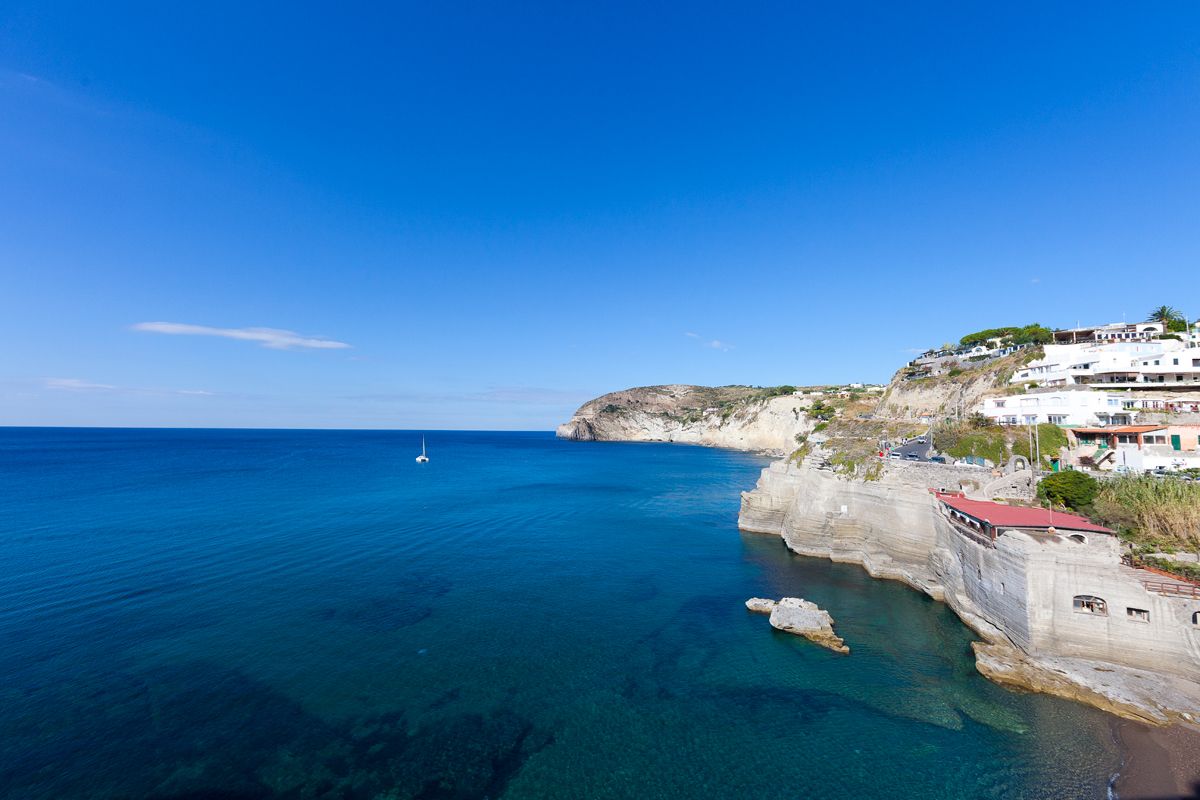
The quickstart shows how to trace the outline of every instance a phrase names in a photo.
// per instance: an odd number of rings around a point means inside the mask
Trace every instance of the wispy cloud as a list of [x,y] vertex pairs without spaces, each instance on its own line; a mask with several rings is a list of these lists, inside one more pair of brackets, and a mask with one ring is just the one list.
[[1033,284],[1038,284],[1042,281],[1040,277],[1034,277],[1030,279],[1030,283]]
[[168,322],[141,322],[130,327],[136,331],[175,335],[187,335],[212,336],[260,343],[262,347],[281,350],[299,349],[342,349],[351,348],[349,344],[331,339],[315,336],[305,336],[289,330],[253,327],[245,328],[221,328],[208,326]]
[[45,380],[46,388],[69,391],[108,391],[117,390],[116,386],[105,384],[96,383],[76,378],[49,378]]
[[150,395],[215,396],[214,392],[203,390],[121,387],[115,385],[99,383],[77,378],[48,378],[43,381],[46,389],[75,392],[96,392]]
[[685,332],[685,336],[695,340],[703,346],[712,349],[727,352],[734,348],[733,344],[717,339],[709,339],[694,332]]

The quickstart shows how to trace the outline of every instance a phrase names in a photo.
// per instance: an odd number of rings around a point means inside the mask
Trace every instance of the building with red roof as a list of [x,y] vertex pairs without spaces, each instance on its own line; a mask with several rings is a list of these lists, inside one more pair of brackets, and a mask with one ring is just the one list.
[[1078,515],[1041,508],[1033,508],[969,499],[960,493],[939,493],[935,493],[945,512],[958,529],[983,543],[993,545],[997,536],[1005,530],[1010,529],[1033,533],[1052,533],[1063,532],[1067,535],[1085,533],[1098,533],[1112,535],[1113,531]]

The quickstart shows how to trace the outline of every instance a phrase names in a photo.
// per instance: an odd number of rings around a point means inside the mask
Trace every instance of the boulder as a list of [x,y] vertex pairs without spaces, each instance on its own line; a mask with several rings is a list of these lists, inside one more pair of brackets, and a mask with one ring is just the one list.
[[747,600],[745,604],[747,609],[754,613],[767,614],[771,614],[776,607],[777,603],[773,600],[755,597]]
[[770,612],[770,624],[777,629],[803,636],[820,645],[839,653],[848,654],[849,650],[842,639],[834,633],[832,619],[828,612],[821,609],[814,603],[798,598],[782,598]]

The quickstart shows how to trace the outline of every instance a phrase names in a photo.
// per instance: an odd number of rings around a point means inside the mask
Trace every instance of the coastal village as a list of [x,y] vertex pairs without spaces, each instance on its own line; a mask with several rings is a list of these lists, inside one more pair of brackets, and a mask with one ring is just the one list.
[[[828,423],[816,425],[785,466],[774,465],[743,502],[742,528],[778,532],[796,552],[861,562],[874,575],[899,578],[949,604],[986,642],[976,647],[978,669],[999,682],[1070,696],[1137,719],[1195,721],[1200,710],[1200,366],[1200,326],[1165,306],[1145,321],[1053,330],[1037,325],[982,331],[962,337],[958,346],[931,349],[902,367],[878,404],[846,403]],[[852,443],[878,436],[873,459]],[[828,485],[822,474],[832,474],[842,485]]]
[[[950,374],[966,365],[982,364],[1023,350],[1040,349],[1040,353],[1010,375],[1007,391],[979,402],[970,411],[991,422],[1003,426],[1055,425],[1067,431],[1069,446],[1061,455],[1054,454],[1053,469],[1072,467],[1124,473],[1182,473],[1185,480],[1200,468],[1200,323],[1169,320],[1113,324],[1053,331],[1045,344],[1013,343],[1010,336],[994,336],[967,348],[929,351],[908,365],[903,378],[910,381]],[[926,410],[921,416],[932,419],[936,414]]]
[[793,553],[861,564],[872,576],[899,580],[949,605],[982,639],[975,647],[977,669],[996,682],[1076,699],[1129,718],[1156,724],[1200,721],[1200,342],[1200,325],[1163,306],[1143,322],[1054,329],[1037,324],[980,331],[919,355],[901,368],[887,386],[864,384],[775,388],[662,386],[616,392],[585,404],[558,432],[564,438],[675,441],[770,451],[784,456],[764,469],[757,486],[743,495],[739,524],[744,531],[779,535]]

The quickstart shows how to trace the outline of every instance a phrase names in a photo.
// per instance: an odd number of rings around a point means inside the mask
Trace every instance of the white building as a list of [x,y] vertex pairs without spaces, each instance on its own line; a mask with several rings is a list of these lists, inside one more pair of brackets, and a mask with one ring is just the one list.
[[1123,408],[1137,410],[1176,413],[1200,413],[1200,396],[1159,396],[1140,393],[1136,395],[1127,392],[1123,400]]
[[1200,424],[1151,424],[1143,425],[1074,428],[1071,432],[1074,440],[1073,453],[1076,463],[1101,470],[1121,469],[1137,472],[1160,470],[1173,471],[1200,467]]
[[1157,470],[1175,471],[1200,468],[1200,452],[1175,450],[1168,446],[1157,445],[1139,448],[1127,446],[1120,446],[1114,458],[1114,466],[1124,466],[1136,472],[1147,472]]
[[1114,393],[1083,390],[1065,390],[1056,392],[1044,392],[987,399],[976,408],[977,412],[1002,425],[1023,425],[1049,423],[1067,427],[1086,426],[1129,425],[1136,419],[1138,411],[1125,408],[1122,396]]
[[1015,372],[1010,382],[1014,384],[1036,383],[1040,386],[1102,385],[1106,388],[1159,389],[1167,388],[1200,390],[1200,350],[1196,349],[1195,334],[1190,334],[1185,341],[1172,339],[1062,345],[1046,345],[1044,357],[1033,361]]
[[1148,342],[1164,332],[1163,323],[1147,321],[1138,323],[1112,323],[1105,325],[1054,331],[1054,339],[1056,343],[1065,344],[1096,342],[1123,342],[1143,340]]

